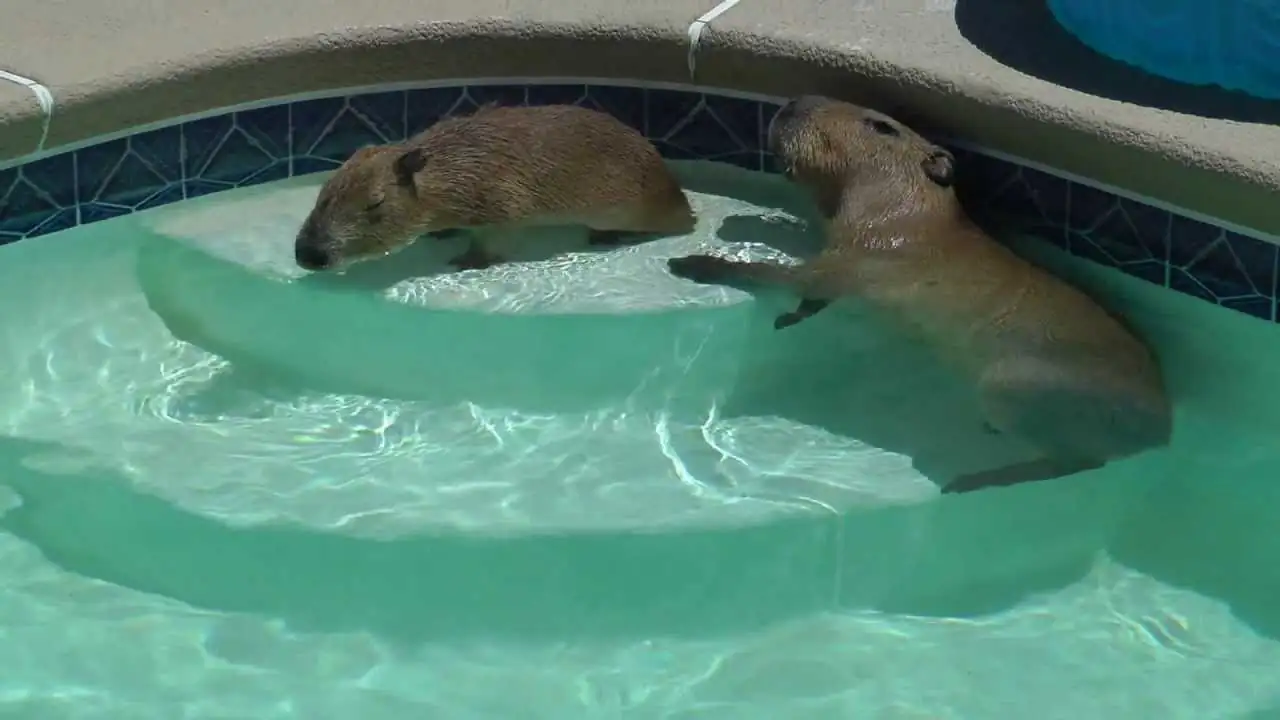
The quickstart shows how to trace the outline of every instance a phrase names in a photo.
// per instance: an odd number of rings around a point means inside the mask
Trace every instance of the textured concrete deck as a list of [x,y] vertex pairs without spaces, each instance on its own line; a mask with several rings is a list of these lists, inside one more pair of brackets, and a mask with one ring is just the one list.
[[[696,55],[696,83],[777,95],[815,91],[896,108],[937,131],[1265,232],[1280,234],[1280,214],[1271,209],[1280,184],[1280,104],[1213,90],[1180,87],[1095,56],[1055,28],[1040,2],[1031,0],[789,0],[785,3],[743,0],[709,24]],[[0,68],[47,85],[56,101],[45,145],[47,150],[181,115],[289,94],[383,83],[473,77],[584,76],[689,83],[687,27],[715,4],[712,0],[649,0],[572,4],[556,0],[440,0],[428,4],[417,0],[218,0],[204,4],[180,0],[56,0],[11,4],[0,27]],[[0,81],[0,162],[35,151],[41,135],[42,112],[27,88]]]

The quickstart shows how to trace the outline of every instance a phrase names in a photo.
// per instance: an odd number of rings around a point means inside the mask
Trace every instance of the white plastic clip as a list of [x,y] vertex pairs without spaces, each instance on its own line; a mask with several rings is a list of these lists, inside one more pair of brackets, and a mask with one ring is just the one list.
[[687,35],[689,40],[687,63],[690,79],[696,80],[696,55],[700,39],[704,28],[709,25],[712,21],[739,3],[741,0],[724,0],[701,16],[689,26]]

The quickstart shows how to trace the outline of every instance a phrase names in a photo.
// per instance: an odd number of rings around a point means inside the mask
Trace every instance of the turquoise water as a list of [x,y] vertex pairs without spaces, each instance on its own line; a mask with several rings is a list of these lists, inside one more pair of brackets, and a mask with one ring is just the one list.
[[942,499],[929,477],[1019,453],[981,432],[964,388],[908,342],[846,307],[781,335],[767,322],[788,300],[685,285],[662,273],[662,257],[731,241],[744,254],[800,253],[811,240],[805,205],[781,183],[746,173],[693,165],[680,168],[703,220],[695,236],[598,254],[574,253],[487,272],[421,279],[389,270],[432,259],[408,254],[335,283],[294,278],[287,271],[288,227],[315,187],[315,179],[226,194],[0,248],[0,296],[11,310],[0,325],[0,544],[0,718],[735,718],[1266,718],[1280,703],[1280,583],[1274,534],[1280,449],[1271,439],[1280,393],[1275,327],[1066,258],[1029,239],[1017,244],[1127,312],[1159,348],[1179,403],[1174,447],[1066,481]]

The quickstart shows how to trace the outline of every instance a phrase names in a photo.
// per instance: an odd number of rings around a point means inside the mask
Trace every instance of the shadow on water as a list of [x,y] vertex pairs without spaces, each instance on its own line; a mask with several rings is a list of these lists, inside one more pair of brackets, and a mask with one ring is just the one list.
[[956,0],[955,19],[961,34],[977,48],[1003,64],[1034,77],[1096,96],[1208,118],[1218,118],[1251,123],[1280,124],[1280,103],[1214,87],[1188,85],[1159,77],[1096,52],[1078,40],[1059,25],[1043,0]]

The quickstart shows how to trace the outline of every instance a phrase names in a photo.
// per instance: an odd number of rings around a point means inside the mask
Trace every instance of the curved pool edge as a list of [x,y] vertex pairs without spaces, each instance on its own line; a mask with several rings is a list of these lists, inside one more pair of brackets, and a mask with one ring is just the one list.
[[[578,77],[584,67],[600,78],[703,85],[767,95],[820,92],[910,109],[940,130],[982,146],[1262,232],[1280,234],[1280,223],[1269,210],[1269,197],[1280,185],[1280,127],[1206,119],[1085,94],[1021,73],[974,48],[957,27],[955,2],[878,3],[843,12],[818,0],[799,0],[783,9],[758,1],[716,4],[706,0],[663,0],[570,7],[549,2],[523,3],[517,11],[501,0],[435,3],[430,10],[399,0],[369,6],[337,4],[296,13],[294,4],[224,0],[212,8],[186,3],[103,5],[84,2],[34,4],[8,14],[0,38],[0,68],[47,88],[54,102],[43,150],[63,150],[90,140],[176,118],[289,96],[393,83],[422,83],[457,78]],[[0,165],[16,163],[41,146],[42,116],[39,105],[10,87],[0,93]],[[702,19],[697,44],[690,44],[691,27]],[[210,23],[211,13],[228,21]]]

